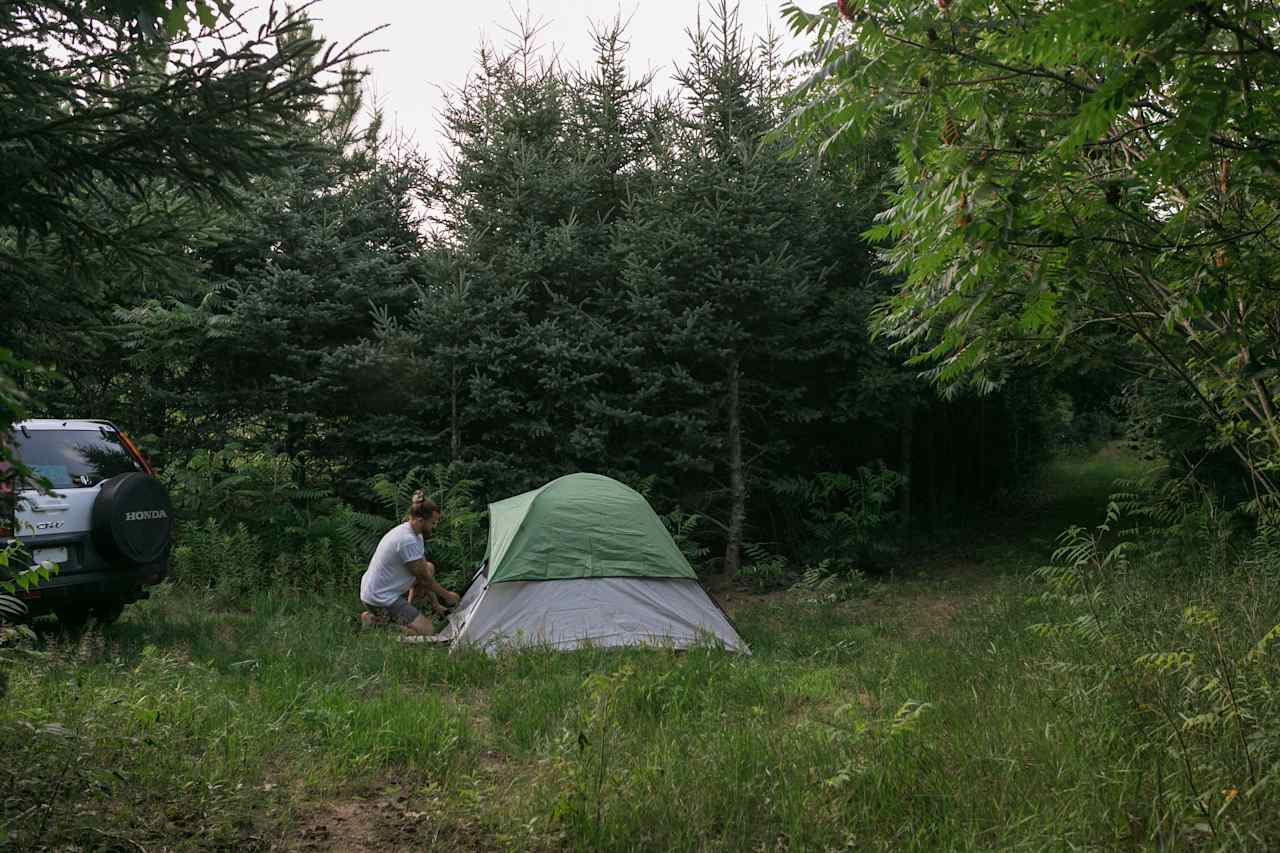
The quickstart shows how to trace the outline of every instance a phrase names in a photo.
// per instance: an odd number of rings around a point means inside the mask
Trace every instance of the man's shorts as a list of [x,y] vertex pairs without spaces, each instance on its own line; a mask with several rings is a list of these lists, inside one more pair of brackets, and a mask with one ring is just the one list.
[[410,625],[421,613],[405,599],[399,599],[389,606],[377,606],[362,602],[367,611],[371,613],[375,623],[393,623],[404,626]]

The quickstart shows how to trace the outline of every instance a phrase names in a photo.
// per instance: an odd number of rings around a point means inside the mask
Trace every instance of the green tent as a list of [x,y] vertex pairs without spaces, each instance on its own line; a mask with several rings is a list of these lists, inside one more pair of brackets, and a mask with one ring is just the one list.
[[660,645],[681,648],[709,642],[737,651],[749,651],[728,620],[702,588],[694,572],[661,521],[640,493],[605,476],[582,473],[564,476],[536,490],[491,504],[489,546],[485,567],[475,578],[437,639],[493,651],[502,647],[533,645],[568,650],[582,646]]
[[695,573],[652,508],[641,494],[617,481],[597,474],[581,473],[561,477],[540,488],[490,505],[490,536],[488,554],[489,583],[615,577],[696,579]]

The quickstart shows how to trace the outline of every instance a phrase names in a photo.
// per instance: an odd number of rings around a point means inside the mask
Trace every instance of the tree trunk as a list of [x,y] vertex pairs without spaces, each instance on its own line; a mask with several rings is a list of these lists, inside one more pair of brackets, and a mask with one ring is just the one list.
[[728,444],[731,505],[724,565],[724,574],[732,579],[740,569],[743,530],[745,522],[746,494],[742,455],[740,396],[740,364],[736,353],[730,360],[728,374]]
[[301,456],[302,446],[305,436],[305,424],[297,420],[289,419],[286,430],[286,455],[295,465],[294,475],[296,487],[300,490],[305,489],[307,480],[306,476],[305,461]]
[[898,507],[900,527],[903,532],[909,530],[911,519],[912,487],[913,473],[914,415],[914,407],[909,404],[904,413],[901,428],[901,451],[900,470],[903,480],[900,486]]
[[460,457],[460,432],[458,410],[458,391],[459,387],[458,374],[458,367],[454,365],[451,371],[451,441],[450,456],[451,462],[458,462]]

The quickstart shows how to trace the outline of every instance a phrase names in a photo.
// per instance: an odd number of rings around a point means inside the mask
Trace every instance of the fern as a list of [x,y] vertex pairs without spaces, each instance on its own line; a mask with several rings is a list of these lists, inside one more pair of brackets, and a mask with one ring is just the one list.
[[830,603],[844,601],[866,594],[870,588],[865,575],[857,570],[838,573],[831,571],[831,561],[825,560],[804,569],[799,579],[790,589],[802,602],[815,603]]
[[487,513],[476,508],[476,482],[461,476],[455,466],[435,465],[430,468],[416,467],[399,480],[393,480],[383,475],[376,476],[371,484],[372,491],[390,518],[383,520],[383,527],[374,516],[353,516],[353,528],[367,542],[376,531],[378,538],[408,512],[414,493],[421,490],[440,507],[442,518],[428,545],[428,551],[437,568],[437,575],[445,585],[458,582],[467,576],[469,569],[483,557],[487,541],[486,521]]
[[396,524],[387,517],[351,510],[347,520],[355,549],[362,553],[371,553],[376,547],[382,536]]
[[839,578],[829,571],[829,561],[822,561],[821,563],[808,567],[803,571],[800,579],[792,586],[792,590],[822,596],[832,592],[839,584]]
[[758,543],[747,543],[743,550],[746,557],[746,564],[739,570],[739,578],[757,592],[767,592],[785,587],[788,574],[788,567],[785,558],[771,552],[765,545]]
[[1220,498],[1189,474],[1178,478],[1169,478],[1166,471],[1154,470],[1145,479],[1116,481],[1119,492],[1110,497],[1116,512],[1134,520],[1134,524],[1119,533],[1137,544],[1157,562],[1170,566],[1185,565],[1189,557],[1200,559],[1207,555],[1214,566],[1223,567],[1234,564],[1239,555],[1239,542],[1250,525],[1247,505],[1228,510]]
[[702,519],[701,515],[688,513],[678,507],[670,512],[660,517],[676,545],[689,563],[696,568],[708,555],[709,548],[694,538],[701,525]]
[[858,467],[853,473],[837,472],[822,472],[812,479],[787,478],[775,481],[772,486],[778,494],[802,508],[804,525],[808,532],[814,555],[851,572],[856,563],[874,556],[893,552],[897,546],[890,532],[898,519],[894,498],[904,481],[900,475],[882,465],[875,467]]

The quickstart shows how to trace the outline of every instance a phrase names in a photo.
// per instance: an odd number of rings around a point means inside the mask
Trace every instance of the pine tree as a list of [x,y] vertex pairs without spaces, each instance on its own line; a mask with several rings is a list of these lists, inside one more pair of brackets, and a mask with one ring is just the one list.
[[619,336],[607,324],[599,306],[617,290],[621,275],[618,259],[611,254],[611,227],[626,210],[626,199],[645,178],[644,153],[651,135],[646,79],[630,80],[625,71],[625,42],[619,22],[596,31],[597,61],[588,69],[571,74],[538,58],[534,32],[527,28],[507,54],[482,49],[478,71],[453,98],[445,116],[455,151],[435,186],[444,230],[434,253],[440,263],[412,325],[422,330],[421,347],[440,368],[435,387],[449,400],[450,456],[465,462],[498,493],[534,485],[565,472],[584,469],[620,473],[618,425],[629,416],[619,402],[620,384],[626,377]]
[[618,251],[626,255],[627,300],[618,306],[632,319],[630,340],[641,355],[634,366],[635,381],[649,413],[647,452],[667,467],[724,484],[708,494],[712,517],[723,529],[726,542],[723,570],[732,576],[739,567],[750,493],[762,462],[781,451],[776,425],[797,398],[797,387],[780,386],[771,380],[781,365],[806,358],[804,324],[814,308],[821,272],[812,240],[823,231],[818,210],[808,200],[805,169],[781,159],[776,148],[760,141],[775,119],[763,62],[745,40],[735,12],[724,1],[715,8],[710,27],[700,23],[692,35],[692,61],[678,76],[687,105],[672,162],[663,164],[661,183],[651,195],[636,200],[627,222],[618,229]]
[[405,316],[412,306],[421,280],[419,223],[412,196],[424,168],[414,154],[386,151],[377,116],[364,133],[354,129],[359,107],[358,76],[348,71],[342,97],[328,109],[319,104],[306,131],[308,152],[279,176],[257,182],[237,201],[243,212],[202,255],[208,266],[206,292],[196,301],[172,304],[153,303],[127,314],[139,365],[167,364],[168,403],[186,435],[176,439],[186,447],[241,439],[294,457],[301,479],[311,463],[329,467],[342,460],[355,466],[348,476],[360,476],[357,426],[365,416],[406,407],[419,385],[413,376],[385,377],[365,344],[375,333],[375,311]]

